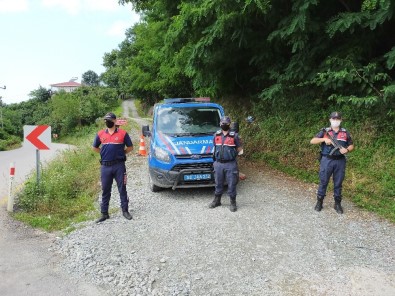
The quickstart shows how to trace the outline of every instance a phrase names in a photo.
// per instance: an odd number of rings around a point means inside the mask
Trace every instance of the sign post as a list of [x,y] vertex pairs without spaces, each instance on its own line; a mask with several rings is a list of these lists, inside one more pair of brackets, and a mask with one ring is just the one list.
[[37,184],[41,183],[40,182],[41,177],[40,170],[40,150],[38,149],[36,149],[36,176]]
[[24,139],[25,139],[24,143],[26,146],[30,146],[36,149],[36,165],[37,185],[40,181],[40,150],[50,150],[49,145],[50,147],[51,141],[51,127],[47,125],[32,126],[26,125],[24,127]]
[[15,163],[11,163],[10,166],[9,186],[9,196],[7,206],[7,211],[9,212],[13,212],[14,198],[12,188],[13,188],[13,184],[15,173]]

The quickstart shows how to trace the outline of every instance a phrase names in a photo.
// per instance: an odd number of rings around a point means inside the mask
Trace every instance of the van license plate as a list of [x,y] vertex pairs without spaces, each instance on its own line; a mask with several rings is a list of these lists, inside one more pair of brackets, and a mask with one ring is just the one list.
[[184,181],[188,181],[205,180],[210,180],[211,178],[211,174],[192,174],[188,175],[184,175]]

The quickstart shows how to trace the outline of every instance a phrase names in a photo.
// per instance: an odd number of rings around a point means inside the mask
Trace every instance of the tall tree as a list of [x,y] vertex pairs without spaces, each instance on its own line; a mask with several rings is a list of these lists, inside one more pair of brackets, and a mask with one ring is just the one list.
[[89,70],[88,71],[82,74],[82,83],[88,86],[99,86],[100,82],[99,75],[94,72],[95,71]]
[[29,94],[30,99],[31,99],[38,102],[46,102],[51,98],[51,94],[50,90],[45,88],[41,86],[39,86],[39,88],[35,90],[32,90]]

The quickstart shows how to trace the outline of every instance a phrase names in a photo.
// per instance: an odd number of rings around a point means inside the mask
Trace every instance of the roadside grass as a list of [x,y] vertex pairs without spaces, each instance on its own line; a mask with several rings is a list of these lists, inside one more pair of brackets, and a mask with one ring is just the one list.
[[[94,133],[88,134],[83,137],[76,138],[74,142],[75,148],[62,152],[57,158],[41,168],[41,176],[38,184],[36,174],[33,174],[25,184],[24,188],[17,197],[15,218],[35,227],[48,231],[61,230],[73,223],[80,222],[90,219],[94,210],[94,201],[98,196],[98,192],[100,188],[98,184],[99,176],[99,168],[98,155],[93,152],[90,148]],[[73,142],[71,138],[68,139]]]
[[[256,162],[262,161],[273,168],[284,172],[306,182],[318,184],[319,163],[317,159],[319,151],[319,145],[311,145],[310,140],[320,129],[329,125],[328,114],[333,110],[343,110],[344,119],[344,127],[350,131],[355,145],[355,150],[348,155],[346,177],[343,183],[343,197],[353,201],[355,205],[363,209],[373,212],[395,223],[395,149],[393,145],[395,138],[391,128],[385,129],[378,124],[374,124],[370,118],[354,114],[355,110],[333,106],[325,110],[316,110],[312,107],[304,109],[296,108],[292,106],[279,110],[270,112],[261,108],[247,110],[222,103],[234,120],[240,123],[240,135],[243,141],[245,157]],[[251,125],[244,120],[248,115],[252,115],[257,119]],[[327,198],[332,198],[333,187],[331,183],[328,189]]]
[[[15,136],[10,136],[6,139],[0,139],[0,151],[4,151],[16,149],[21,147],[22,145],[21,140],[19,137]],[[0,136],[3,136],[1,133]]]

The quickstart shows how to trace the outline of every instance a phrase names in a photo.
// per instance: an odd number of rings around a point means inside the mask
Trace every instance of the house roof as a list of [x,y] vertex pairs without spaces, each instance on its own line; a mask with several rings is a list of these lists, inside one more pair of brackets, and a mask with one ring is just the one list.
[[69,82],[64,82],[60,83],[50,84],[50,86],[55,87],[77,87],[81,86],[81,84],[74,81],[67,81]]

